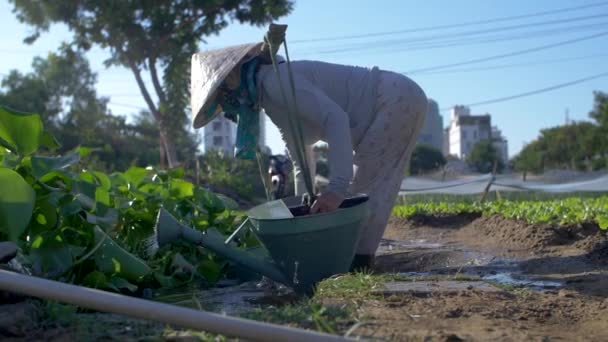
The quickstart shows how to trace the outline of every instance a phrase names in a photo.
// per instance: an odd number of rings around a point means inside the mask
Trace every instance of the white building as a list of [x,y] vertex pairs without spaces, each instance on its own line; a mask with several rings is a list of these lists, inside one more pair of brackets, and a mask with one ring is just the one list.
[[503,136],[501,131],[494,125],[492,128],[492,137],[493,145],[500,157],[500,158],[504,165],[508,165],[508,143],[507,139]]
[[[233,122],[220,115],[203,128],[204,141],[203,146],[204,153],[213,150],[219,150],[224,156],[234,156],[237,132],[237,125]],[[268,150],[265,144],[266,140],[265,131],[266,117],[265,113],[262,112],[260,116],[260,121],[259,144],[262,150]]]
[[446,156],[450,155],[450,138],[449,140],[450,132],[450,128],[449,126],[445,128],[444,128],[442,132],[443,136],[442,152],[444,156]]
[[419,136],[418,140],[418,144],[423,144],[431,146],[438,150],[442,151],[444,142],[443,131],[443,118],[439,112],[439,108],[437,102],[432,99],[429,99],[429,104],[427,113],[425,119],[424,125]]
[[205,154],[213,150],[219,151],[221,153],[226,156],[233,156],[236,138],[236,124],[220,115],[209,123],[203,128],[204,140],[204,152]]
[[454,106],[451,111],[451,122],[449,128],[449,136],[448,134],[449,148],[448,153],[462,160],[466,159],[471,152],[473,148],[478,142],[491,139],[491,120],[490,115],[471,115],[469,107],[463,106]]

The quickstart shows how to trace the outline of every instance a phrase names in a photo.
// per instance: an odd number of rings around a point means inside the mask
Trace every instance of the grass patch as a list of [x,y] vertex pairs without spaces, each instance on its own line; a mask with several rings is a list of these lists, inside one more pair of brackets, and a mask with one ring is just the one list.
[[351,301],[357,301],[374,298],[377,296],[373,291],[381,288],[386,282],[391,281],[393,277],[389,275],[375,275],[367,273],[355,273],[338,276],[334,278],[326,279],[318,284],[317,290],[314,298],[319,300],[328,298],[333,299],[339,299]]

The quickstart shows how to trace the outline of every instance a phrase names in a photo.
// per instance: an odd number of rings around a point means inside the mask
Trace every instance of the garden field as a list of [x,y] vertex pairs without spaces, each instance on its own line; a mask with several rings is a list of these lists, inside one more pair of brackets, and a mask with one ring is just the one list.
[[[299,297],[283,286],[262,280],[205,249],[180,242],[157,248],[150,242],[159,224],[157,217],[161,210],[171,219],[200,231],[214,229],[226,236],[231,234],[246,216],[235,200],[201,187],[185,169],[167,171],[136,167],[108,174],[88,168],[87,158],[96,152],[82,147],[60,157],[52,153],[59,143],[42,127],[39,116],[0,111],[0,232],[2,269],[171,304],[355,338],[376,340],[415,341],[604,341],[608,339],[608,196],[602,195],[519,200],[418,201],[396,206],[378,253],[374,272],[336,275],[321,282],[312,298]],[[3,341],[62,340],[86,341],[91,340],[143,341],[156,340],[228,340],[224,337],[28,297],[16,293],[0,292],[0,337]],[[241,240],[241,247],[255,247],[259,243],[250,235]]]

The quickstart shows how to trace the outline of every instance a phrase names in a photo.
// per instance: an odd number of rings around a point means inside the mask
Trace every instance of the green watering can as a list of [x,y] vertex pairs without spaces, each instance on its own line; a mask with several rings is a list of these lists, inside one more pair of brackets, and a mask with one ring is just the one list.
[[[333,275],[348,272],[358,244],[363,226],[369,214],[367,195],[359,195],[346,199],[338,210],[328,213],[308,215],[308,206],[302,205],[300,197],[290,197],[265,203],[249,210],[247,220],[228,238],[213,228],[203,231],[196,230],[180,224],[165,210],[160,210],[157,224],[156,239],[159,247],[181,239],[206,248],[250,271],[267,277],[292,288],[295,292],[309,295],[313,293],[318,282]],[[262,248],[254,252],[239,248],[234,240],[244,234],[247,227],[261,242]]]

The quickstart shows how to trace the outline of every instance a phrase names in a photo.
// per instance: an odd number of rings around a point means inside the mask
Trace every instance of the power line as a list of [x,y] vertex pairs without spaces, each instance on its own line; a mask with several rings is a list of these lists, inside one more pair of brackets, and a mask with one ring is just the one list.
[[436,26],[422,27],[402,30],[388,31],[354,35],[347,35],[307,39],[293,40],[289,43],[304,43],[324,41],[347,40],[352,39],[390,35],[405,33],[409,33],[439,30],[485,24],[522,19],[526,18],[543,16],[560,13],[574,11],[608,5],[607,1],[600,2],[586,5],[565,8],[547,11],[537,12],[522,15],[505,17],[500,17],[491,19],[461,23],[440,25]]
[[408,75],[423,72],[444,69],[457,66],[479,63],[503,58],[516,56],[543,50],[556,47],[575,43],[601,37],[607,35],[608,31],[582,37],[541,46],[498,55],[474,59],[466,61],[435,66],[411,70],[403,73]]
[[405,39],[393,40],[384,40],[379,42],[358,44],[347,47],[323,51],[320,53],[330,53],[354,51],[376,47],[383,47],[392,44],[407,44],[425,42],[431,42],[434,40],[445,40],[446,38],[463,37],[504,31],[517,30],[524,28],[559,24],[608,17],[608,13],[594,15],[574,18],[554,20],[549,21],[523,24],[499,27],[487,29],[452,33],[438,35],[426,36]]
[[[596,31],[599,29],[604,29],[608,27],[608,23],[601,23],[597,24],[593,24],[565,27],[539,31],[521,32],[523,33],[497,35],[474,38],[456,39],[434,42],[406,45],[400,48],[396,48],[393,46],[386,46],[386,44],[379,46],[371,46],[367,48],[386,48],[386,52],[391,53],[402,51],[414,51],[425,50],[467,45],[475,45],[491,43],[497,43],[516,40],[530,39],[540,37],[549,36],[553,36],[564,33],[568,34],[578,32]],[[346,52],[352,51],[348,49],[343,50],[335,50],[323,51],[317,52],[322,54]]]
[[[578,84],[595,79],[608,76],[608,72],[605,72],[591,76],[560,84],[536,90],[526,92],[514,95],[488,100],[468,104],[464,105],[468,107],[503,102],[514,99],[530,96],[566,87]],[[451,109],[449,108],[444,108],[440,110],[443,111]]]
[[108,102],[108,104],[116,106],[118,106],[135,109],[142,110],[147,110],[149,109],[144,107],[128,104],[121,103],[115,102]]
[[518,63],[498,65],[484,67],[470,68],[453,69],[440,71],[434,71],[423,73],[418,74],[420,75],[431,75],[468,72],[491,70],[499,70],[511,68],[540,65],[553,64],[566,62],[571,61],[588,59],[597,58],[603,58],[608,57],[608,54],[599,54],[595,55],[591,55],[574,57],[571,58],[553,59],[523,63]]
[[391,52],[408,51],[415,51],[437,49],[459,46],[465,46],[487,44],[500,43],[517,40],[526,40],[541,37],[549,36],[553,37],[559,34],[570,34],[580,32],[587,32],[589,31],[596,32],[600,29],[603,30],[608,28],[608,23],[601,23],[603,24],[587,25],[549,30],[529,32],[526,32],[514,35],[492,36],[474,39],[472,40],[459,40],[447,41],[442,43],[426,44],[416,46],[397,49],[392,49]]
[[136,97],[141,98],[142,96],[142,94],[140,93],[131,93],[129,94],[125,93],[123,94],[103,94],[103,96],[112,97]]

